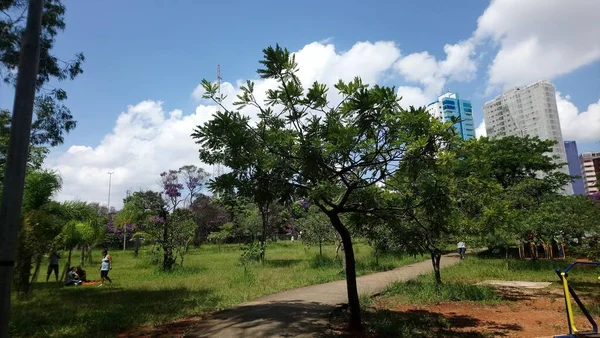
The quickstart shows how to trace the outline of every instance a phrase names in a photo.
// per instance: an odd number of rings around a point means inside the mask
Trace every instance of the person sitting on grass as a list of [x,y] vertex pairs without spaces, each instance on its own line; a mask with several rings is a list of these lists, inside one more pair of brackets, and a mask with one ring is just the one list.
[[76,269],[75,267],[71,267],[66,275],[65,282],[65,286],[70,286],[74,285],[76,286],[81,285],[82,282],[77,274]]
[[87,280],[86,271],[81,268],[81,266],[78,266],[76,269],[76,273],[79,277],[79,279],[83,282],[90,282]]

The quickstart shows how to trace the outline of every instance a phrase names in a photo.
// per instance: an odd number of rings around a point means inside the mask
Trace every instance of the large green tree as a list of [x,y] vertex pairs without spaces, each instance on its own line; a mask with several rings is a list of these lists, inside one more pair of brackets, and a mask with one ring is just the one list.
[[513,244],[528,230],[526,224],[522,221],[527,214],[536,212],[543,201],[547,198],[559,196],[564,188],[571,180],[570,176],[561,172],[560,168],[565,164],[559,162],[549,154],[555,142],[550,140],[541,140],[536,137],[520,137],[512,136],[499,139],[482,138],[465,142],[457,151],[459,160],[455,168],[455,174],[462,179],[461,192],[461,209],[465,215],[465,219],[472,234],[480,236],[489,247],[505,247]]
[[[53,53],[56,36],[66,28],[64,19],[66,8],[59,0],[45,0],[43,9],[41,43],[39,66],[36,85],[36,98],[34,108],[35,118],[31,130],[30,165],[35,168],[39,168],[46,153],[46,146],[56,146],[63,143],[65,134],[76,128],[76,123],[68,107],[64,104],[67,98],[67,94],[65,90],[58,87],[59,82],[66,80],[72,80],[83,72],[82,65],[84,61],[83,53],[78,53],[65,61]],[[19,62],[21,42],[25,27],[25,16],[27,12],[29,1],[25,0],[1,0],[0,5],[0,69],[0,75],[5,83],[13,85],[16,83],[16,72]],[[11,119],[11,112],[6,110],[0,110],[0,182],[3,181],[4,169],[8,148],[8,137],[10,133]]]
[[[298,66],[292,53],[280,46],[264,48],[264,58],[260,61],[262,68],[257,71],[261,78],[278,83],[277,87],[266,92],[266,102],[258,102],[254,92],[254,82],[249,81],[241,89],[237,104],[240,110],[232,110],[222,106],[212,120],[197,128],[192,136],[200,145],[202,152],[211,154],[203,158],[210,163],[222,162],[234,171],[246,171],[246,161],[232,161],[245,152],[244,144],[254,144],[266,158],[261,169],[272,183],[293,189],[301,196],[305,196],[327,216],[343,242],[346,261],[346,279],[350,312],[350,325],[354,328],[360,327],[361,319],[356,280],[356,271],[352,237],[341,216],[348,213],[371,212],[377,207],[370,203],[381,191],[373,187],[394,174],[407,151],[417,157],[424,145],[423,140],[430,137],[417,128],[419,116],[428,115],[424,109],[406,111],[400,107],[398,97],[393,88],[377,86],[370,87],[357,78],[349,82],[339,81],[335,86],[341,97],[341,102],[329,103],[327,86],[316,82],[306,89],[297,76]],[[217,85],[204,80],[205,98],[210,98],[221,104]],[[245,107],[258,111],[258,122],[253,122],[244,112]]]

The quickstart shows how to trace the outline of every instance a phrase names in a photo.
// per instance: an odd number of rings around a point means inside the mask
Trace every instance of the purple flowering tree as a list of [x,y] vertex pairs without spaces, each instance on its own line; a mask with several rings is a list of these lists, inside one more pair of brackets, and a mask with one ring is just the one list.
[[179,168],[178,173],[180,179],[187,191],[186,195],[183,202],[186,206],[190,207],[198,194],[202,189],[210,175],[202,168],[199,168],[193,165],[186,165]]

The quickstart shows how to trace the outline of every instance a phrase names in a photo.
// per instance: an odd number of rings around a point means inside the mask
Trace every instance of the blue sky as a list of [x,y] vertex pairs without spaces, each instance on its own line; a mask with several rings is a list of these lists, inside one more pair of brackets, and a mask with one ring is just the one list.
[[[575,121],[562,129],[565,140],[577,136],[580,151],[600,150],[600,105],[588,111],[588,106],[600,102],[600,47],[596,38],[600,33],[597,21],[590,13],[598,13],[600,1],[583,0],[573,4],[559,0],[534,0],[524,4],[518,0],[487,1],[306,1],[299,3],[276,1],[152,1],[148,0],[100,1],[67,0],[66,31],[57,37],[56,54],[65,59],[78,52],[85,54],[84,73],[75,80],[59,84],[69,93],[68,105],[78,121],[78,126],[66,139],[64,145],[54,149],[47,163],[65,175],[65,187],[60,199],[104,200],[108,169],[118,172],[114,177],[116,201],[129,189],[145,188],[155,184],[160,171],[190,162],[197,161],[193,143],[185,138],[193,127],[192,122],[205,121],[210,115],[208,104],[193,97],[192,93],[202,78],[215,79],[217,63],[221,65],[223,81],[231,83],[233,94],[237,80],[254,78],[262,48],[277,43],[297,52],[312,43],[321,42],[303,57],[312,63],[299,65],[304,70],[326,58],[324,46],[335,47],[322,71],[324,79],[364,74],[377,82],[402,88],[407,104],[433,100],[440,89],[450,89],[473,102],[476,126],[482,121],[481,105],[511,86],[528,84],[537,80],[550,79],[561,94],[558,107]],[[390,56],[379,60],[358,60],[350,55],[339,67],[334,63],[359,42],[367,42],[361,55]],[[0,88],[0,107],[12,107],[12,90],[3,84]],[[132,141],[141,157],[121,153]],[[456,57],[451,60],[445,49],[446,45],[456,46]],[[149,120],[153,128],[132,127],[136,122]],[[207,114],[192,120],[194,114]],[[376,42],[390,42],[384,47]],[[136,134],[127,140],[125,134]]]

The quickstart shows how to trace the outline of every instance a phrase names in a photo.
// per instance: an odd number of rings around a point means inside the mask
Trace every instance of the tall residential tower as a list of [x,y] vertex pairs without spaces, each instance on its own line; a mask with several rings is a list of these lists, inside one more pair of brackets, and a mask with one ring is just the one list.
[[585,152],[580,155],[581,170],[584,184],[585,188],[585,194],[590,194],[600,191],[597,187],[598,182],[598,178],[600,175],[600,152]]
[[567,161],[568,161],[569,174],[572,176],[579,176],[579,178],[573,179],[572,183],[573,193],[576,195],[582,195],[585,193],[584,186],[584,182],[581,176],[582,176],[581,164],[580,160],[576,141],[565,141],[564,143]]
[[[558,113],[554,87],[549,81],[540,81],[525,87],[517,87],[506,91],[501,95],[486,103],[483,107],[487,136],[493,138],[499,138],[507,136],[536,136],[543,140],[552,140],[558,142],[552,147],[551,155],[557,156],[557,162],[563,163],[567,162]],[[573,191],[570,184],[564,188],[566,194],[571,195]],[[569,174],[568,166],[561,167],[561,172]]]
[[458,94],[449,92],[438,97],[438,99],[427,105],[427,111],[433,116],[444,122],[451,122],[453,116],[457,122],[453,125],[457,131],[461,136],[465,140],[473,138],[475,135],[472,112],[472,106],[470,101],[460,99]]

